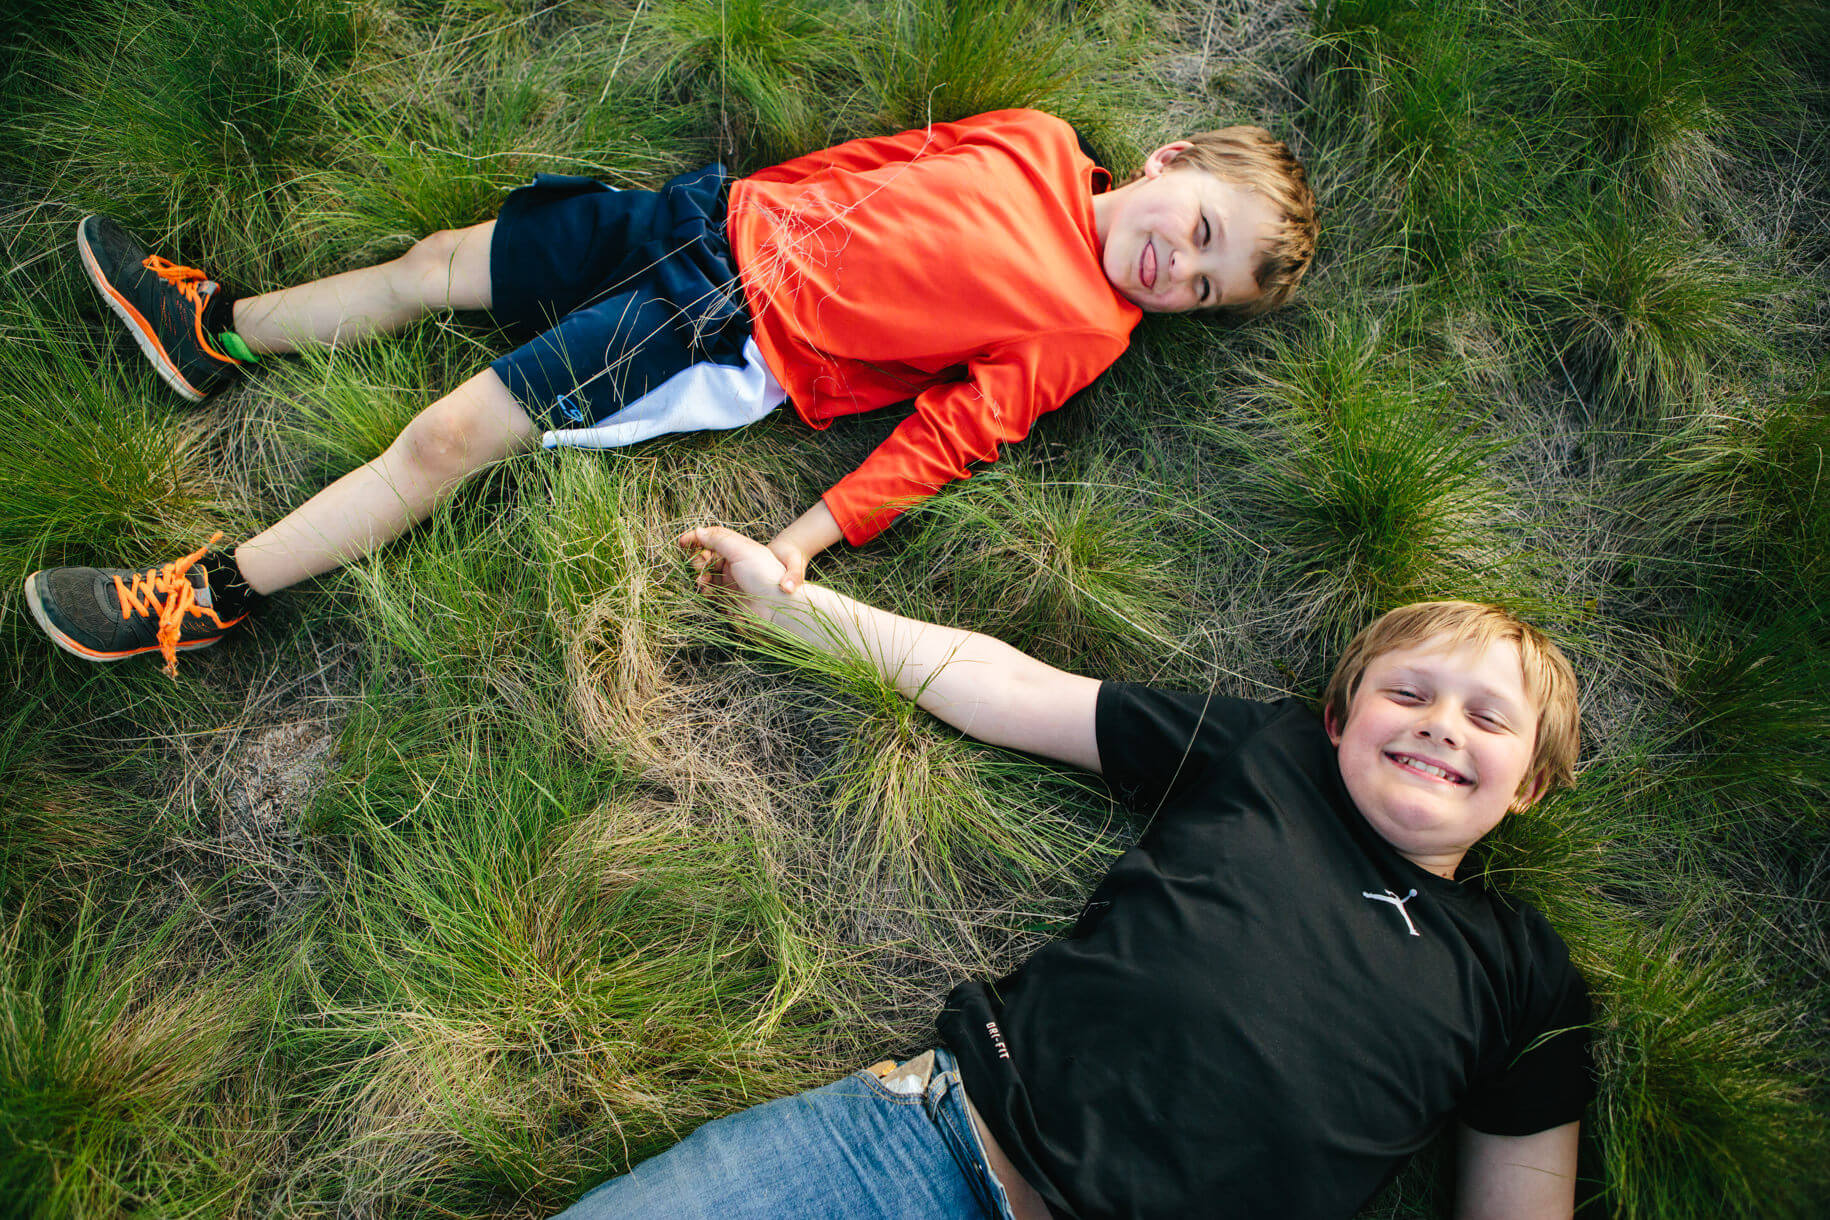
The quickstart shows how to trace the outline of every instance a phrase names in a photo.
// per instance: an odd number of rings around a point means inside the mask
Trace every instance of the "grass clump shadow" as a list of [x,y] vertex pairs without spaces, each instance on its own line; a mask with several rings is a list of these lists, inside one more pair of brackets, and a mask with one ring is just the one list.
[[1542,262],[1543,276],[1536,284],[1549,333],[1556,336],[1558,362],[1626,416],[1644,416],[1701,400],[1736,367],[1760,356],[1760,342],[1751,326],[1754,300],[1772,297],[1772,283],[1711,249],[1696,235],[1664,220],[1639,220],[1629,209],[1601,206],[1569,225],[1531,234],[1527,244],[1556,252]]

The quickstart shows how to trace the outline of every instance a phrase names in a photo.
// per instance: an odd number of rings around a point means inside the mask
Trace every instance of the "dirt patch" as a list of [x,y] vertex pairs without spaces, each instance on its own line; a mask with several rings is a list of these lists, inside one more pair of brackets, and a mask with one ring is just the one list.
[[285,923],[309,904],[320,888],[297,822],[333,766],[340,723],[323,719],[309,719],[280,724],[251,732],[224,756],[215,785],[220,798],[217,834],[212,842],[195,845],[217,857],[238,906],[258,906],[268,929]]
[[290,833],[293,816],[307,803],[316,784],[330,771],[337,728],[318,719],[278,725],[255,733],[224,761],[225,781],[221,840],[226,844],[240,842],[258,846]]

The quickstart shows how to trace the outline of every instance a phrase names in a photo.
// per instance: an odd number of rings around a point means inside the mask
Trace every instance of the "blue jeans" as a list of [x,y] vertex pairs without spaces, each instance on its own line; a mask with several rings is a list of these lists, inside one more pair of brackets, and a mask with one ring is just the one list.
[[563,1220],[912,1220],[966,1217],[1011,1220],[1008,1205],[972,1126],[956,1064],[946,1050],[936,1050],[933,1072],[924,1089],[893,1091],[867,1069],[810,1092],[764,1104],[706,1124],[675,1147],[594,1188],[563,1214]]

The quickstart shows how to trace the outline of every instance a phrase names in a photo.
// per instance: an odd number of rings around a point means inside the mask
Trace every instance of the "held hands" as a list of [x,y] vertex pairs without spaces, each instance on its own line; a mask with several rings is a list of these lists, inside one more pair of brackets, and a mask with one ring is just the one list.
[[810,557],[785,531],[767,544],[767,548],[783,566],[784,571],[778,583],[779,591],[792,594],[804,581],[807,563]]
[[709,596],[729,598],[728,606],[734,615],[769,620],[775,607],[797,600],[782,591],[788,569],[770,548],[724,527],[701,527],[682,534],[676,541],[681,550],[691,553],[698,589]]
[[794,593],[804,581],[807,563],[813,557],[841,540],[844,534],[822,498],[768,543],[768,548],[786,569],[778,585],[782,593]]
[[843,533],[822,499],[765,545],[721,527],[702,527],[685,533],[677,540],[682,549],[692,553],[697,586],[702,593],[733,596],[734,613],[770,619],[773,610],[796,600],[795,595],[802,589],[808,560],[843,538]]

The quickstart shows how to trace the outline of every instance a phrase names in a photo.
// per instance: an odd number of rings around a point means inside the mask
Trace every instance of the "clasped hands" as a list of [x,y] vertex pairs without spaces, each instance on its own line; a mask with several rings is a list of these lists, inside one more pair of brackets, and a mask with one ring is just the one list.
[[[772,548],[725,527],[709,526],[686,531],[675,540],[681,550],[690,554],[697,590],[709,596],[732,599],[724,604],[735,617],[746,615],[769,621],[775,608],[798,599],[788,591],[789,568]],[[793,588],[797,593],[802,585],[796,579]]]
[[680,541],[682,547],[696,552],[694,562],[700,590],[710,592],[715,587],[754,596],[764,591],[762,587],[740,587],[740,582],[726,579],[721,574],[727,571],[735,556],[726,554],[710,542],[687,544],[686,539],[701,534],[720,537],[737,548],[751,565],[745,572],[760,572],[759,557],[751,553],[751,548],[765,550],[775,561],[777,569],[773,583],[780,593],[793,594],[802,585],[808,560],[842,539],[844,535],[823,498],[773,538],[766,547],[732,531],[710,527],[683,535]]

